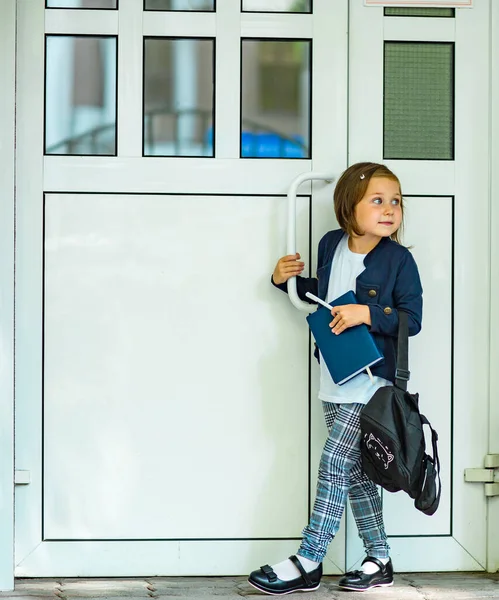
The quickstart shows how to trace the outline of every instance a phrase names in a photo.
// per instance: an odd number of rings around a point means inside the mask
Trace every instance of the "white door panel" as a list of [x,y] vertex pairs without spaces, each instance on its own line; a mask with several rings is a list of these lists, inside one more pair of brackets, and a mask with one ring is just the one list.
[[[439,435],[439,454],[441,462],[442,496],[438,511],[431,518],[415,509],[414,502],[404,492],[394,493],[382,492],[385,525],[390,545],[397,555],[396,569],[401,571],[414,570],[413,555],[402,550],[404,540],[413,545],[415,539],[431,539],[431,545],[437,540],[434,536],[451,536],[452,508],[451,437],[450,433],[453,410],[452,381],[452,284],[453,262],[453,197],[404,197],[406,225],[405,223],[403,241],[411,250],[417,263],[423,286],[423,329],[417,336],[410,338],[409,353],[409,367],[412,375],[408,385],[409,391],[420,393],[420,411],[426,415]],[[364,555],[360,541],[351,536],[348,547],[349,558],[354,563]],[[348,521],[349,530],[355,529],[354,519],[349,510]],[[427,435],[427,452],[432,455],[431,438]],[[434,566],[428,565],[420,570],[433,570]]]
[[[45,204],[44,422],[44,535],[48,539],[298,538],[309,511],[306,491],[308,480],[308,390],[307,326],[290,304],[278,305],[269,278],[286,221],[286,198],[87,195],[48,195]],[[309,198],[298,198],[298,241],[307,262]]]
[[[406,494],[383,493],[383,502],[387,532],[390,536],[401,535],[437,535],[450,533],[451,513],[451,428],[453,404],[452,391],[452,314],[453,206],[453,197],[409,197],[405,199],[407,225],[404,232],[404,243],[410,247],[418,266],[423,286],[423,329],[417,336],[410,338],[409,357],[409,367],[412,374],[407,389],[420,394],[420,410],[427,416],[440,438],[438,449],[442,467],[441,476],[443,483],[442,499],[437,513],[431,518],[414,509],[414,503]],[[431,437],[427,436],[427,453],[432,454]]]

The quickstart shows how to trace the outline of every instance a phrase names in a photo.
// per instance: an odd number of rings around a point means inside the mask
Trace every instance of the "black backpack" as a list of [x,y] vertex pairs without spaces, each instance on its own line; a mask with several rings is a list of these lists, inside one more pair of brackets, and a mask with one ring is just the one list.
[[[360,414],[362,464],[366,474],[374,482],[390,492],[405,491],[412,498],[417,509],[428,515],[432,515],[438,508],[441,493],[440,468],[437,446],[438,435],[424,415],[420,414],[418,405],[419,395],[407,392],[407,384],[410,374],[408,367],[408,331],[407,314],[399,310],[399,322],[397,356],[397,367],[395,375],[395,385],[379,388],[364,408]],[[425,453],[426,446],[423,428],[427,424],[431,430],[433,457]]]

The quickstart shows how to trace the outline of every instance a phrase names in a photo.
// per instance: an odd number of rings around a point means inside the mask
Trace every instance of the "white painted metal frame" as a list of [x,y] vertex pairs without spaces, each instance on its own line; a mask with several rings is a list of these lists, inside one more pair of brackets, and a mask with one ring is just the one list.
[[471,8],[474,0],[442,0],[438,1],[432,0],[364,0],[365,5],[371,7],[382,7],[386,6],[395,7],[448,7]]
[[[455,65],[463,65],[455,71],[456,96],[455,101],[456,136],[455,141],[455,183],[456,189],[455,246],[454,341],[454,441],[453,470],[454,484],[453,537],[478,563],[476,568],[486,568],[486,548],[482,548],[481,536],[486,536],[487,519],[483,488],[470,486],[463,482],[463,471],[469,466],[482,465],[487,451],[490,371],[487,359],[490,348],[490,234],[483,222],[476,219],[477,212],[484,215],[489,212],[490,201],[489,192],[490,186],[487,176],[480,179],[477,175],[488,161],[490,148],[478,140],[487,140],[490,132],[489,98],[490,90],[490,41],[489,20],[490,0],[474,1],[473,11],[456,11],[456,40]],[[472,330],[462,327],[460,316],[468,312],[476,315]],[[466,521],[471,510],[476,514],[476,526],[470,527]],[[470,422],[476,425],[470,431]]]
[[[33,525],[29,528],[17,527],[15,561],[16,565],[30,552],[41,545],[42,535],[42,524],[40,507],[33,506],[32,497],[42,499],[41,456],[42,452],[41,395],[43,377],[42,366],[42,300],[43,280],[42,275],[43,225],[42,195],[43,185],[44,68],[44,38],[43,33],[44,3],[35,1],[17,3],[17,89],[30,90],[17,96],[16,109],[17,120],[16,125],[16,271],[24,273],[16,285],[16,314],[24,316],[16,325],[16,469],[31,470],[31,484],[16,489],[16,522],[28,517]],[[23,407],[29,406],[32,399],[36,399],[38,410],[26,412]],[[19,377],[22,372],[30,373],[30,377]]]
[[117,156],[138,158],[142,156],[142,124],[143,120],[142,111],[143,100],[142,95],[142,85],[137,85],[137,82],[142,82],[143,63],[142,58],[142,2],[120,2],[119,17],[118,50],[117,126]]
[[[499,363],[499,315],[496,309],[499,292],[499,238],[497,234],[499,230],[499,173],[497,167],[499,163],[499,4],[493,0],[490,4],[490,42],[491,46],[490,75],[491,79],[490,112],[491,125],[489,138],[490,150],[489,164],[490,188],[490,226],[489,230],[490,244],[490,272],[491,280],[489,309],[490,313],[490,354],[489,365],[490,379],[489,454],[499,454],[499,371],[497,367]],[[497,533],[499,529],[499,497],[488,499],[488,518],[487,571],[494,572],[499,571],[499,537]]]
[[[234,180],[244,181],[245,192],[249,194],[267,194],[270,186],[281,193],[285,193],[291,181],[301,172],[312,166],[312,160],[271,160],[265,165],[261,159],[239,160],[240,145],[239,130],[240,85],[239,78],[232,75],[240,72],[240,37],[277,37],[290,38],[312,36],[319,38],[317,27],[312,31],[310,15],[279,15],[239,13],[239,3],[231,0],[218,0],[216,17],[213,13],[196,14],[168,12],[141,13],[141,2],[122,2],[119,9],[118,26],[118,157],[82,157],[77,161],[68,156],[45,156],[44,161],[44,182],[46,191],[103,191],[164,192],[164,158],[148,157],[146,162],[142,160],[142,36],[159,35],[166,36],[217,37],[215,65],[216,75],[216,93],[215,118],[217,133],[215,144],[215,161],[209,162],[204,159],[179,157],[167,159],[177,165],[168,181],[169,193],[183,192],[187,180],[193,193],[230,193],[236,191],[230,180],[219,176],[224,169],[230,169]],[[46,33],[83,32],[79,11],[50,10],[45,29]],[[103,35],[116,35],[116,11],[101,24],[99,10],[87,17],[87,24],[91,30]],[[341,31],[327,6],[321,7],[319,2],[313,13],[321,14],[330,27],[336,28],[340,40]],[[318,98],[329,85],[318,76],[313,81],[313,95]],[[142,161],[139,175],[134,167],[137,159]],[[75,189],[75,181],[85,180],[85,184]],[[190,175],[195,170],[203,176],[193,179]],[[217,28],[215,17],[225,24]],[[265,178],[260,177],[263,170]]]
[[5,591],[14,589],[13,560],[14,536],[14,201],[15,163],[14,159],[15,109],[15,81],[16,5],[15,0],[4,0],[0,6],[0,93],[0,230],[0,412],[0,532],[0,590]]
[[[334,182],[335,176],[330,174],[310,172],[299,175],[291,184],[287,194],[288,202],[287,242],[287,255],[294,255],[296,252],[296,193],[301,184],[307,181],[316,180],[322,180],[328,183]],[[315,306],[303,301],[298,297],[296,285],[296,277],[293,277],[288,280],[287,286],[289,298],[293,305],[300,310],[307,312],[311,312],[315,310]]]
[[[454,315],[454,428],[452,536],[389,540],[394,556],[400,555],[402,544],[411,548],[408,565],[398,565],[399,569],[424,570],[428,568],[417,557],[427,557],[431,543],[431,570],[484,570],[486,562],[485,549],[486,505],[482,489],[464,484],[462,473],[470,462],[481,465],[488,448],[486,415],[489,411],[489,312],[490,234],[485,226],[489,193],[487,177],[477,177],[488,160],[488,147],[476,141],[489,137],[489,0],[476,1],[472,11],[455,11],[456,62],[455,139],[455,161],[425,161],[383,160],[383,45],[371,41],[382,39],[405,39],[396,35],[392,18],[383,18],[383,8],[366,8],[362,0],[351,0],[350,20],[356,27],[350,26],[350,163],[368,159],[386,163],[402,179],[404,194],[418,196],[455,196]],[[440,41],[440,36],[435,39],[436,30],[430,27],[427,33],[419,29],[418,36],[421,41]],[[474,314],[473,328],[462,327],[460,315]],[[445,26],[441,33],[447,41],[452,38],[450,27]],[[356,550],[348,559],[349,565],[358,558]],[[417,19],[406,18],[407,23],[414,21],[417,28]],[[470,513],[474,524],[470,527]]]
[[421,18],[395,17],[384,18],[383,28],[385,41],[389,40],[420,41],[426,40],[431,41],[437,40],[443,42],[455,40],[455,18],[431,18],[427,19]]
[[[312,121],[312,138],[313,156],[311,170],[328,174],[332,173],[336,179],[347,166],[346,147],[348,131],[348,86],[344,83],[348,81],[348,28],[344,26],[348,20],[348,0],[334,0],[335,14],[332,14],[330,0],[314,0],[314,33],[315,47],[312,54],[313,66],[313,91],[312,104],[315,117]],[[312,185],[312,216],[311,239],[312,243],[310,271],[312,275],[316,267],[318,243],[325,232],[337,227],[333,206],[333,191],[332,186],[319,183]],[[310,494],[313,500],[316,492],[316,480],[323,443],[327,435],[321,403],[318,399],[318,389],[320,377],[318,364],[311,351],[310,380],[312,406],[311,415],[311,437],[312,441]],[[343,573],[346,567],[345,544],[346,529],[342,527],[330,548],[323,563],[325,573]],[[331,40],[335,40],[334,51],[326,50]]]
[[[17,330],[19,373],[30,373],[29,377],[19,378],[19,396],[31,406],[40,407],[42,374],[41,353],[42,343],[42,191],[79,192],[165,192],[164,161],[154,158],[142,159],[141,124],[142,114],[138,109],[142,67],[137,50],[140,36],[159,33],[155,20],[148,15],[140,16],[129,0],[120,1],[120,13],[137,16],[137,22],[110,14],[101,21],[88,12],[89,29],[102,35],[118,33],[130,39],[130,44],[119,43],[118,157],[89,157],[43,156],[43,38],[45,11],[40,0],[23,0],[19,5],[20,36],[18,50],[20,70],[19,87],[26,91],[18,105],[18,137],[20,149],[17,166],[20,207],[17,214],[19,261],[24,278],[19,287],[19,309],[24,317]],[[322,172],[341,171],[346,165],[347,95],[347,30],[345,26],[348,7],[347,0],[338,1],[333,14],[329,0],[314,0],[314,45],[326,47],[335,39],[335,52],[313,52],[313,107],[317,116],[312,123],[313,160],[277,160],[239,159],[239,111],[240,85],[233,73],[240,70],[240,36],[277,37],[295,37],[298,31],[312,33],[310,15],[272,16],[274,31],[268,29],[268,15],[240,15],[237,3],[232,0],[217,0],[217,15],[223,24],[217,32],[216,79],[217,92],[216,115],[219,136],[216,141],[216,160],[175,158],[168,159],[176,167],[168,184],[168,193],[185,192],[185,181],[190,180],[190,193],[211,194],[229,193],[262,194],[285,194],[290,182],[307,168]],[[19,408],[17,459],[18,468],[32,469],[31,484],[20,489],[17,500],[18,520],[31,523],[30,527],[19,528],[16,561],[18,575],[117,575],[134,572],[144,574],[194,574],[201,558],[206,559],[206,542],[130,542],[126,545],[113,542],[43,542],[41,528],[42,507],[41,454],[41,416],[39,410],[29,411]],[[323,233],[334,226],[331,186],[308,186],[307,192],[313,191],[314,219],[312,226],[312,243],[314,258],[318,241]],[[247,542],[228,544],[210,541],[211,573],[237,572],[242,559],[248,555]],[[168,30],[186,35],[213,35],[213,14],[191,15],[168,13]],[[78,12],[49,11],[45,33],[88,33],[80,23]],[[315,477],[325,430],[319,402],[312,409],[312,496],[315,492]],[[279,555],[272,556],[273,549],[263,540],[251,548],[254,559],[265,554],[268,561],[280,560],[282,552],[296,551],[296,540],[280,544]],[[343,532],[328,555],[327,573],[344,571]],[[97,572],[86,565],[82,557],[92,555],[99,566]],[[219,175],[229,169],[233,176],[230,180]],[[149,555],[152,546],[156,559],[151,561]],[[192,179],[193,168],[201,176]],[[76,574],[74,564],[79,564],[80,571]],[[336,78],[323,75],[336,72]],[[180,565],[179,555],[186,558]]]
[[92,35],[117,35],[119,30],[118,18],[119,19],[118,11],[104,11],[100,14],[93,11],[86,10],[78,11],[76,20],[74,12],[62,9],[51,9],[46,11],[45,22],[46,31],[54,34],[75,35],[79,34]]

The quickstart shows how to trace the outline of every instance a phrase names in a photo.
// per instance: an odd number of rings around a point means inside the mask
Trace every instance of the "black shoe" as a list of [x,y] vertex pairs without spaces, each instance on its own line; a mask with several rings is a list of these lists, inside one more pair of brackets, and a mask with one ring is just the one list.
[[280,580],[269,565],[265,565],[258,570],[252,572],[248,578],[248,582],[257,589],[271,595],[283,595],[298,591],[312,591],[319,588],[322,575],[322,563],[313,571],[307,573],[300,562],[295,555],[288,557],[301,573],[301,576],[289,581]]
[[375,563],[380,569],[374,573],[368,575],[361,570],[346,573],[339,581],[338,586],[343,589],[355,591],[365,591],[375,587],[387,587],[393,585],[393,567],[391,558],[385,566],[379,559],[372,557],[368,557],[361,563],[371,562]]

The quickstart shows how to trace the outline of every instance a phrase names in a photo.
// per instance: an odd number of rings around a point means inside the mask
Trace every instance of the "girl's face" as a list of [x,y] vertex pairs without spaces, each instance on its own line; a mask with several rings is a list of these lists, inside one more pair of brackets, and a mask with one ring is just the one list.
[[401,197],[399,185],[397,181],[383,177],[372,177],[368,185],[366,192],[364,196],[355,207],[355,217],[360,231],[364,233],[364,240],[379,241],[380,238],[390,236],[399,229],[402,220]]

